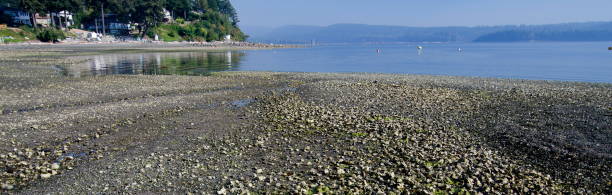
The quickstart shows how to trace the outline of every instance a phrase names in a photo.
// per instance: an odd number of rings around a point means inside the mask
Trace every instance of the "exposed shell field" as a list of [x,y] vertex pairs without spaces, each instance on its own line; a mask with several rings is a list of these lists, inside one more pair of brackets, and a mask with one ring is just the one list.
[[[70,66],[79,60],[70,56],[91,55],[102,52],[121,52],[126,48],[106,46],[101,52],[94,48],[25,46],[0,50],[0,193],[31,194],[61,193],[78,194],[86,192],[111,193],[185,193],[230,194],[252,193],[265,194],[322,194],[425,193],[432,194],[545,193],[612,194],[612,84],[411,75],[252,72],[225,72],[204,76],[172,76],[118,75],[75,78],[60,76],[54,65]],[[148,49],[137,48],[129,51],[144,52]]]

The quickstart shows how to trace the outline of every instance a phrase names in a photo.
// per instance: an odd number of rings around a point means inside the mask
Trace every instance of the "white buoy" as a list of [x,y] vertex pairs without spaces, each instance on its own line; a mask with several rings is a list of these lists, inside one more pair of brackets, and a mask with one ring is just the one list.
[[417,51],[418,55],[422,55],[423,54],[423,50],[424,48],[423,47],[419,45],[418,47],[417,45]]

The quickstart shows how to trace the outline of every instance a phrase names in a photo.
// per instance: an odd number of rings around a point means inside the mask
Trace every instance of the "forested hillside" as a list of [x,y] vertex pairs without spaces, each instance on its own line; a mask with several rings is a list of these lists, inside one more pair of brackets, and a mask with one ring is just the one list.
[[[247,38],[238,27],[239,17],[229,0],[0,0],[0,6],[18,9],[33,14],[45,15],[50,13],[61,16],[60,12],[66,10],[74,14],[74,24],[68,28],[81,28],[88,25],[101,25],[106,20],[114,19],[114,21],[134,25],[140,36],[149,36],[162,33],[162,37],[172,37],[176,40],[205,40],[210,41],[221,40],[224,35],[232,35],[233,39],[241,41]],[[51,25],[55,28],[65,28],[60,21]],[[167,20],[166,10],[171,14],[172,20]],[[32,17],[31,21],[37,29],[36,21]],[[108,32],[106,28],[102,33]]]
[[308,42],[312,41],[321,42],[339,43],[362,42],[475,42],[498,42],[521,41],[612,41],[612,22],[590,22],[588,23],[575,23],[544,25],[518,25],[496,26],[461,27],[415,27],[349,24],[338,24],[324,27],[318,26],[286,26],[266,31],[260,34],[250,33],[254,41],[273,42]]

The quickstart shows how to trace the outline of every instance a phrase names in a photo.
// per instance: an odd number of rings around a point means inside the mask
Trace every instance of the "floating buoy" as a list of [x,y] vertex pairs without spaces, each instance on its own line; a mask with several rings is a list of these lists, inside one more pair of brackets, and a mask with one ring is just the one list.
[[422,55],[423,54],[423,50],[424,48],[423,47],[419,45],[420,46],[415,47],[417,48],[417,51],[418,55]]
[[377,53],[381,53],[381,49],[377,49],[376,51]]

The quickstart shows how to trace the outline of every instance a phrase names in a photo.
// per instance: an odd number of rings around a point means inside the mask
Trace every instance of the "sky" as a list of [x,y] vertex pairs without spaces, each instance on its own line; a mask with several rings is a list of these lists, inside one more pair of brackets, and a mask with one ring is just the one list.
[[435,26],[469,26],[492,25],[546,24],[576,22],[599,21],[612,21],[612,0],[231,0],[241,19],[241,26],[277,27],[285,25],[311,25],[324,26],[341,23],[347,23],[383,25],[420,26],[426,27]]

